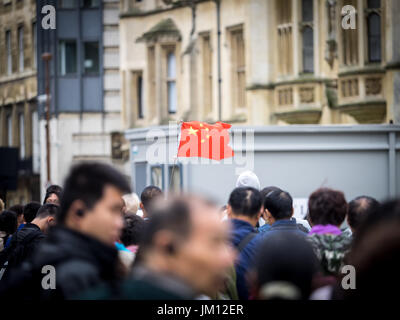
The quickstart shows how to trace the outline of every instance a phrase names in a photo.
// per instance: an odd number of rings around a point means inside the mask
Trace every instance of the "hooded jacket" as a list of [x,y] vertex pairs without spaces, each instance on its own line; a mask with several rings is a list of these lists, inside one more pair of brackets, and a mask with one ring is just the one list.
[[342,233],[338,235],[326,233],[322,234],[315,233],[308,236],[308,240],[311,244],[317,257],[320,262],[324,275],[336,275],[340,272],[345,256],[350,249],[352,241],[352,239],[345,234]]

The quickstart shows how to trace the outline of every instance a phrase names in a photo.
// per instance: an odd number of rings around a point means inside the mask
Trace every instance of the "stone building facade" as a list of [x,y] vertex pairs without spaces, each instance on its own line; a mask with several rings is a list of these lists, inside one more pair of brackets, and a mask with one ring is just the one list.
[[39,200],[39,174],[40,170],[38,116],[36,99],[37,95],[37,81],[36,76],[37,62],[36,39],[36,1],[32,0],[21,1],[17,0],[2,0],[0,4],[0,147],[18,147],[18,171],[17,190],[7,191],[6,200],[8,206],[18,203],[25,203],[32,200]]
[[[400,39],[400,3],[395,0],[232,0],[209,1],[159,0],[136,1],[122,0],[121,5],[120,28],[120,62],[122,87],[121,96],[123,128],[145,127],[151,125],[165,124],[169,121],[189,120],[222,121],[247,125],[298,124],[355,124],[400,122]],[[343,29],[342,22],[349,13],[354,13],[355,29]],[[356,11],[341,11],[347,4]]]

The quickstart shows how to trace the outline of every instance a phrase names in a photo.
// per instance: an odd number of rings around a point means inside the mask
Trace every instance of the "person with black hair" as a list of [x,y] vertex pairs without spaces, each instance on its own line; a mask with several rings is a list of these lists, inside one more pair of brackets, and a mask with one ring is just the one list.
[[[123,204],[122,195],[131,192],[130,187],[124,176],[117,170],[106,164],[94,162],[83,162],[73,166],[66,179],[60,202],[60,210],[57,216],[57,225],[50,230],[48,236],[35,251],[19,278],[19,282],[14,283],[8,291],[14,292],[18,297],[29,299],[50,300],[57,299],[73,299],[80,293],[103,282],[109,284],[113,283],[119,276],[119,263],[118,254],[115,243],[123,226],[122,211]],[[46,290],[42,288],[41,281],[43,276],[41,272],[44,265],[51,265],[57,270],[55,281],[57,287],[53,290]]]
[[17,223],[18,227],[25,222],[24,219],[23,212],[24,206],[19,204],[17,204],[12,206],[7,210],[15,212],[17,216]]
[[17,214],[13,211],[7,210],[5,210],[0,213],[0,252],[3,251],[5,245],[10,236],[16,231],[17,227]]
[[371,197],[367,196],[360,196],[349,202],[347,217],[347,222],[353,234],[355,234],[362,222],[367,216],[379,210],[379,206],[380,206],[379,202],[375,199]]
[[235,264],[236,280],[236,286],[239,299],[248,299],[249,295],[246,278],[246,273],[250,266],[255,253],[255,249],[259,238],[257,229],[255,228],[263,210],[263,206],[261,194],[257,189],[249,187],[241,187],[233,190],[228,200],[227,211],[232,226],[231,237],[231,243],[237,250],[239,254],[238,258]]
[[34,201],[25,205],[24,208],[23,213],[25,222],[28,223],[32,222],[35,218],[39,209],[41,208],[41,204],[38,202]]
[[[259,233],[264,232],[270,229],[272,223],[268,220],[269,218],[266,211],[265,207],[262,213],[261,218],[263,220],[264,224],[259,227],[258,228]],[[264,187],[260,192],[263,200],[264,198],[265,200],[265,196],[271,192],[277,190],[281,190],[281,189],[275,186]]]
[[9,275],[27,259],[31,256],[39,244],[44,239],[49,227],[55,224],[55,220],[59,209],[58,205],[50,204],[46,204],[41,206],[32,222],[26,223],[24,227],[16,232],[13,236],[10,245],[2,253],[3,257],[0,259],[3,264],[7,261],[7,272],[3,271],[3,278]]
[[249,277],[251,285],[252,296],[260,300],[307,300],[312,292],[312,285],[313,279],[318,271],[319,263],[310,245],[305,238],[294,233],[290,233],[274,232],[267,239],[263,239],[258,248],[253,269],[251,271]]
[[348,205],[344,196],[343,192],[326,188],[320,188],[312,193],[309,198],[308,205],[308,215],[312,228],[307,238],[310,242],[321,264],[322,269],[325,275],[337,276],[343,264],[344,257],[350,249],[352,239],[343,233],[340,228],[345,219],[348,209]]
[[[18,218],[18,226],[16,231],[18,231],[22,229],[26,224],[32,222],[32,221],[36,216],[37,212],[40,208],[41,206],[39,202],[31,202],[23,206],[19,205],[15,205],[9,209],[13,208],[15,209],[11,211],[17,212],[17,211],[22,213],[20,213],[20,218]],[[11,244],[12,236],[12,234],[8,239],[4,247],[5,248],[6,248]],[[21,210],[22,207],[22,212]],[[17,214],[18,217],[18,212]]]
[[346,258],[346,263],[353,266],[356,273],[353,284],[356,285],[351,289],[347,290],[341,286],[336,286],[332,296],[334,299],[338,299],[366,301],[389,301],[393,299],[400,285],[400,278],[399,274],[400,262],[400,200],[396,199],[382,203],[377,210],[371,211],[360,224],[355,235],[351,250]]
[[60,203],[60,199],[62,191],[62,187],[61,187],[57,185],[51,185],[46,189],[46,193],[44,199],[43,204],[50,203],[56,204],[59,205]]
[[124,227],[123,227],[120,239],[121,241],[127,249],[134,253],[137,253],[139,243],[145,227],[145,223],[143,219],[135,214],[127,214],[124,218]]
[[[17,230],[15,231],[18,231],[24,227],[26,222],[27,222],[25,218],[24,212],[25,206],[23,206],[19,204],[18,204],[9,208],[9,210],[15,212],[17,216]],[[8,237],[7,241],[4,246],[4,248],[6,248],[10,245],[12,238],[13,235],[10,235],[10,237]],[[39,206],[40,208],[40,203]]]
[[143,214],[142,217],[144,220],[148,220],[150,218],[151,214],[151,207],[155,200],[158,198],[163,196],[163,193],[161,189],[156,186],[147,186],[142,192],[140,198],[141,201],[140,206],[141,209]]
[[264,232],[263,236],[268,237],[274,233],[285,232],[295,233],[301,236],[305,236],[308,234],[301,229],[296,222],[296,220],[291,219],[294,211],[293,206],[293,201],[291,195],[287,191],[275,189],[266,194],[264,198],[264,212],[267,217],[267,221],[271,224],[271,228]]

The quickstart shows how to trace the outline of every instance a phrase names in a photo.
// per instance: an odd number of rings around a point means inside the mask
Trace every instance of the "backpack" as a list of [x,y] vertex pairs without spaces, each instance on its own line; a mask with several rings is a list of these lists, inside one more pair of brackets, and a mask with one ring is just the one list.
[[26,249],[27,245],[31,242],[37,237],[41,235],[41,233],[34,230],[28,234],[25,238],[20,241],[17,240],[17,233],[15,233],[10,245],[1,252],[0,253],[0,281],[4,278],[6,273],[7,275],[9,269],[20,265],[24,261],[28,254]]
[[[229,269],[227,273],[227,276],[225,280],[225,287],[223,291],[218,294],[219,298],[224,299],[235,300],[239,300],[236,283],[236,269],[234,265],[232,265]],[[240,254],[242,251],[249,243],[258,233],[256,232],[251,232],[245,236],[239,243],[237,249]]]

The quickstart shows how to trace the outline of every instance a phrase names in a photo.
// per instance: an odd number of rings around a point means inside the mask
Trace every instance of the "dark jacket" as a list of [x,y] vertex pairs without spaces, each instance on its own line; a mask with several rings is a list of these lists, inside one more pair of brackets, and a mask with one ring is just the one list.
[[42,240],[46,239],[44,234],[36,224],[29,223],[24,226],[26,227],[20,229],[14,233],[10,243],[8,247],[3,250],[0,254],[0,279],[3,284],[10,275],[16,270],[30,257],[37,247]]
[[[13,292],[20,297],[25,293],[23,299],[38,299],[42,300],[65,299],[73,299],[82,292],[98,285],[104,282],[111,284],[118,278],[118,253],[114,246],[108,246],[91,237],[61,226],[52,228],[49,233],[48,238],[41,243],[29,261],[22,266],[18,274],[14,274],[14,278],[8,283],[9,288],[8,292]],[[43,289],[42,285],[42,281],[46,275],[51,273],[42,273],[42,268],[47,265],[54,266],[56,273],[55,281],[56,289]],[[13,296],[7,294],[8,298]]]
[[113,292],[106,285],[101,285],[86,292],[84,292],[79,297],[79,299],[88,300],[144,300],[191,300],[196,297],[195,293],[190,286],[174,275],[168,274],[157,273],[153,271],[141,264],[135,266],[131,275],[126,279],[120,282],[119,287],[115,287]]
[[[10,243],[10,247],[12,247],[18,243],[22,244],[24,247],[24,255],[21,260],[25,260],[32,254],[42,240],[43,241],[46,237],[46,236],[37,225],[31,223],[27,223],[14,234],[12,238]],[[23,241],[29,238],[31,239],[28,241]]]
[[[240,252],[237,260],[235,264],[236,278],[236,282],[239,299],[243,300],[247,300],[249,296],[248,288],[246,278],[246,274],[250,267],[252,266],[254,257],[256,252],[257,245],[260,238],[260,234],[257,234]],[[250,233],[257,231],[251,224],[245,221],[236,219],[231,219],[232,226],[231,237],[231,242],[237,250],[242,240]]]

